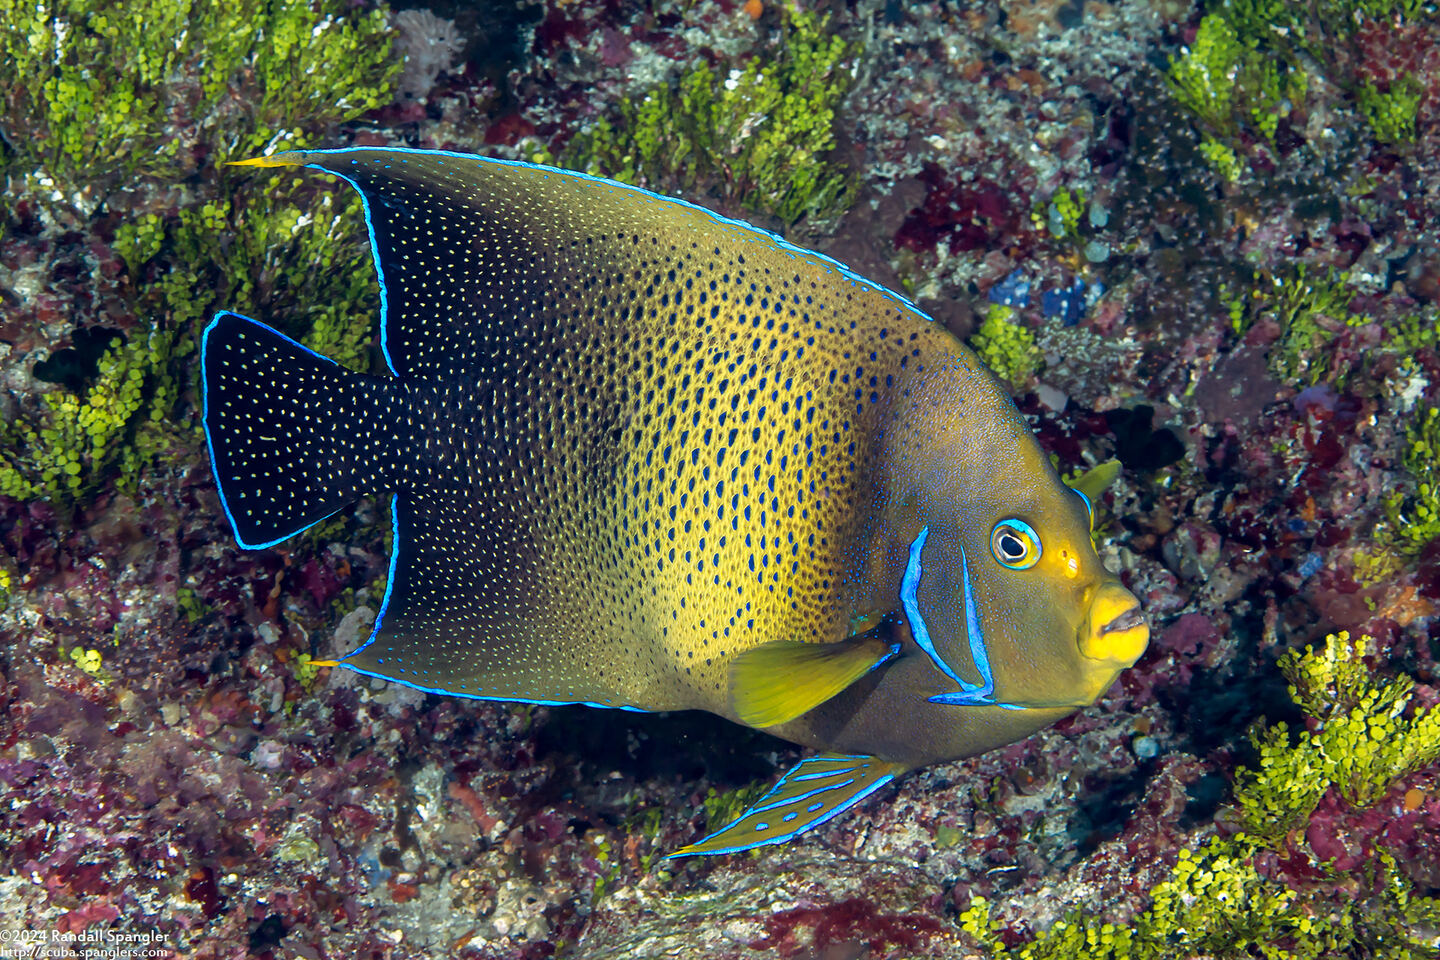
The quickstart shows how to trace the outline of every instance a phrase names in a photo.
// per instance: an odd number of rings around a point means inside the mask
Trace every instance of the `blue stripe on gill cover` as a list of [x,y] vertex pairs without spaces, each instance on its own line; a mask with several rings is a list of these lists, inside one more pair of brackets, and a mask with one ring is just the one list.
[[928,535],[928,526],[922,529],[910,546],[907,567],[901,582],[900,597],[914,640],[942,672],[960,686],[961,692],[953,694],[939,694],[928,698],[932,702],[955,705],[983,705],[993,703],[994,684],[972,588],[968,564],[963,545],[959,545],[962,570],[966,630],[973,661],[983,680],[977,684],[964,680],[939,656],[919,608],[916,594],[922,573],[921,555]]
[[669,857],[731,853],[784,842],[831,819],[852,807],[894,779],[905,768],[869,756],[827,755],[805,759],[783,776],[776,785],[732,823],[697,842],[674,852]]
[[361,652],[374,643],[379,635],[397,580],[397,570],[403,541],[400,520],[400,495],[394,494],[391,503],[392,527],[392,546],[386,588],[380,608],[368,640],[336,664],[358,674],[395,683],[423,692],[484,701],[517,702],[548,706],[582,705],[592,707],[642,713],[652,712],[627,704],[605,703],[583,700],[553,700],[529,698],[513,695],[487,695],[468,691],[426,686],[390,675],[363,669],[345,661]]

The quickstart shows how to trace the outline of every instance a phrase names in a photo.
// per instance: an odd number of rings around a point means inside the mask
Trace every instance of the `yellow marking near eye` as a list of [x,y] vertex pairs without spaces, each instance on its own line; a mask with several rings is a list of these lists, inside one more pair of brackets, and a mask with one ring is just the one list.
[[1078,558],[1066,550],[1062,551],[1063,567],[1066,577],[1073,580],[1079,576],[1079,567]]

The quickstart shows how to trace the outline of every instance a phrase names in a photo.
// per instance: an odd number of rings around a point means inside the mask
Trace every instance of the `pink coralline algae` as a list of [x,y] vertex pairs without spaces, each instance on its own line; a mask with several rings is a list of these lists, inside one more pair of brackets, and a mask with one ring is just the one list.
[[923,204],[911,212],[893,238],[897,247],[915,252],[930,251],[943,242],[954,252],[1005,250],[1013,255],[1023,254],[1026,250],[1007,245],[1023,240],[1022,226],[1028,226],[1023,196],[1016,196],[1011,187],[988,181],[973,182],[949,179],[937,164],[927,164],[919,177],[928,190]]

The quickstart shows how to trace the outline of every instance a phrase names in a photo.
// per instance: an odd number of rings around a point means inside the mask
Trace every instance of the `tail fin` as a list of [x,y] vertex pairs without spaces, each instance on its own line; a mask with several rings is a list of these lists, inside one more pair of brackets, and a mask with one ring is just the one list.
[[205,433],[222,503],[239,545],[251,549],[265,548],[288,538],[341,509],[359,496],[354,457],[341,452],[354,450],[358,424],[342,422],[344,411],[355,411],[353,400],[363,378],[268,327],[236,314],[223,311],[216,314],[202,338],[202,381]]

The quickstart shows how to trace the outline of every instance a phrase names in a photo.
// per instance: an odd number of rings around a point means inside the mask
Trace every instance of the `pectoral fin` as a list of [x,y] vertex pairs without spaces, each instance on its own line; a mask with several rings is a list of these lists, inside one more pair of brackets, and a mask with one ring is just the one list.
[[904,765],[864,756],[825,755],[806,759],[785,774],[775,786],[733,823],[695,843],[675,851],[669,857],[722,854],[742,851],[763,845],[781,843],[838,815],[872,794],[907,769]]
[[788,722],[828,700],[897,653],[899,647],[873,637],[854,637],[830,644],[777,641],[750,650],[736,657],[730,668],[730,692],[732,704],[740,720],[753,727],[763,728]]
[[1068,484],[1072,488],[1084,494],[1087,499],[1092,502],[1099,498],[1104,491],[1119,475],[1121,471],[1120,461],[1113,459],[1099,464]]

